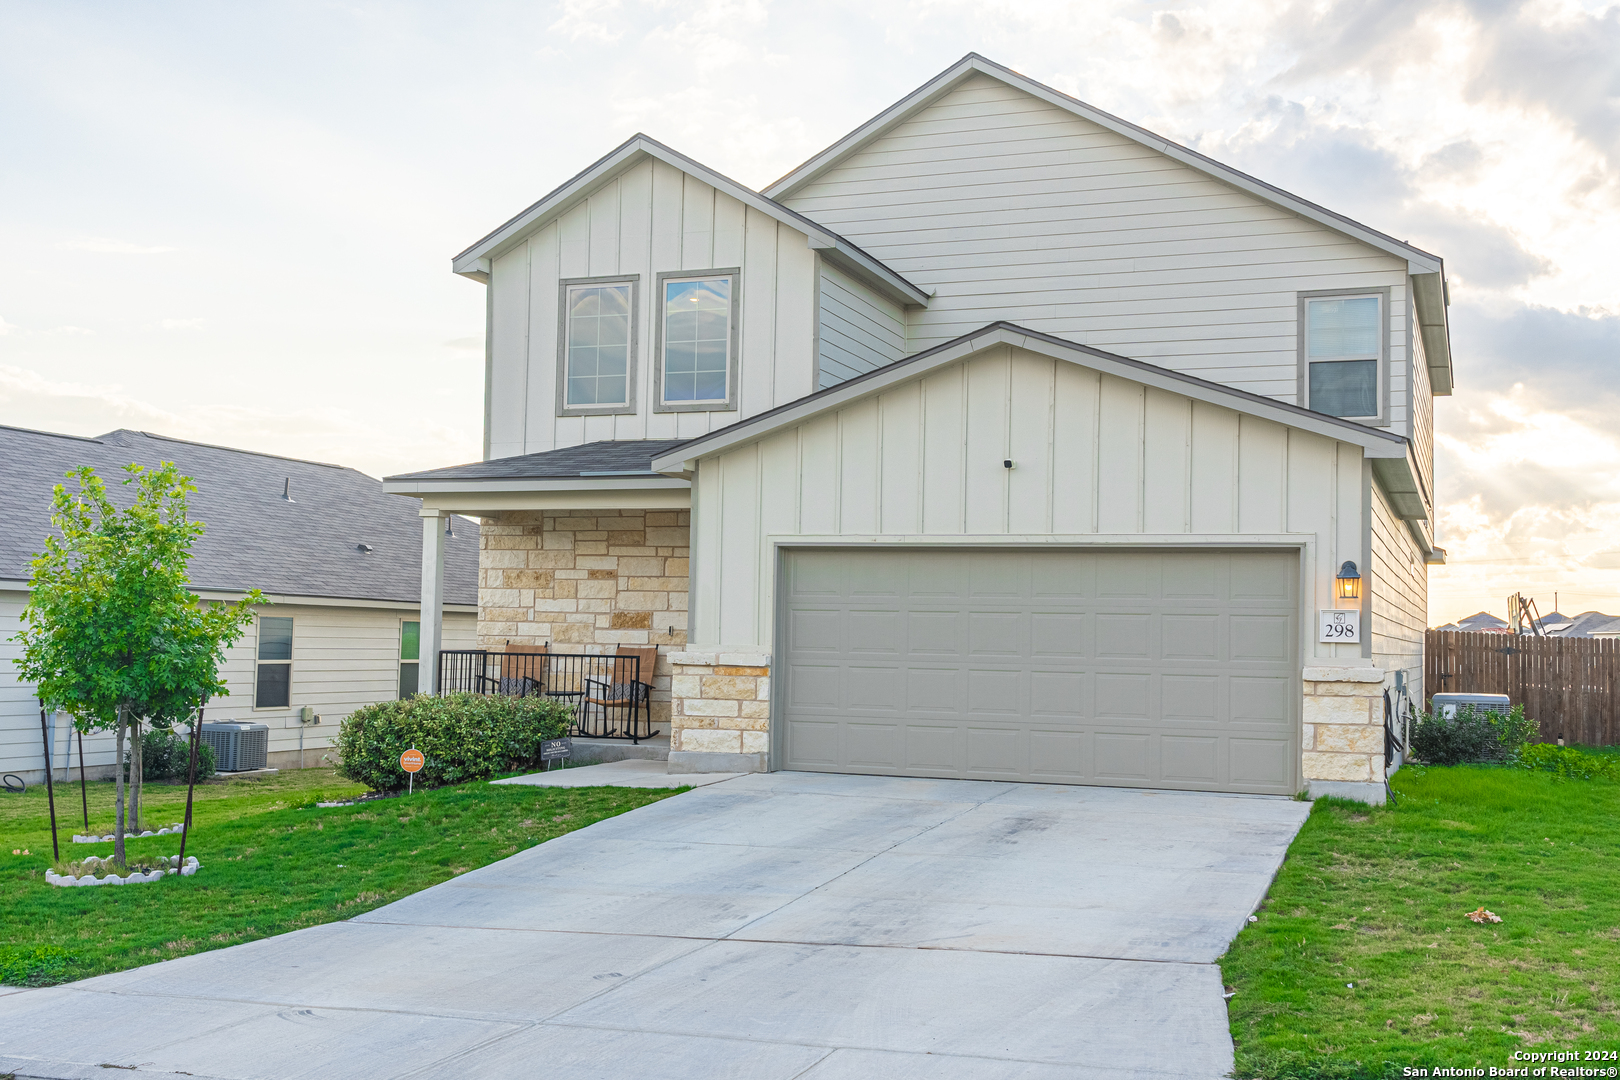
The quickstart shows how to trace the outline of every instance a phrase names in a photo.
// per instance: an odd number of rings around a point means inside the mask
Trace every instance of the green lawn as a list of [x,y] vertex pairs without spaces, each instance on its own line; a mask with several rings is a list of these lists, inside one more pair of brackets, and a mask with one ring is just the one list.
[[[1291,848],[1256,923],[1245,928],[1221,962],[1228,989],[1237,991],[1229,1004],[1239,1079],[1399,1077],[1403,1067],[1510,1067],[1513,1051],[1620,1050],[1620,783],[1554,780],[1550,775],[1493,767],[1406,768],[1393,778],[1398,804],[1376,809],[1335,800],[1319,801]],[[1464,916],[1481,905],[1503,918],[1500,924],[1477,925]]]
[[[31,787],[25,795],[0,794],[0,969],[10,981],[55,982],[109,972],[347,918],[584,826],[678,793],[674,790],[603,788],[550,789],[478,782],[353,806],[317,809],[314,803],[359,794],[365,787],[341,779],[330,769],[289,770],[263,780],[236,780],[198,785],[188,856],[196,855],[203,866],[197,876],[131,886],[52,887],[43,878],[52,851],[45,790]],[[71,833],[84,830],[77,784],[56,791],[63,859],[111,854],[112,844],[70,844]],[[146,824],[153,829],[182,819],[186,787],[152,784],[146,788]],[[90,820],[96,831],[111,832],[113,784],[90,784]],[[129,840],[129,857],[177,853],[178,835]],[[66,950],[65,963],[50,947]],[[32,855],[11,855],[22,847]]]

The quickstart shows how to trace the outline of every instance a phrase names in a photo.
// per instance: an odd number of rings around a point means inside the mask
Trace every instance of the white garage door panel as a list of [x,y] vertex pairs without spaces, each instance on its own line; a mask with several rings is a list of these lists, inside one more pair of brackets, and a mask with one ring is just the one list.
[[1294,790],[1297,759],[1296,555],[1282,552],[1120,551],[798,550],[787,555],[780,685],[785,769],[1154,786],[1289,794]]

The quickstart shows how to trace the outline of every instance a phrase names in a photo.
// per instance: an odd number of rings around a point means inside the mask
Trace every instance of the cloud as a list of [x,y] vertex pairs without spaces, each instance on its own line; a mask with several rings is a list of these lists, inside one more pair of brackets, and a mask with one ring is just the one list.
[[161,321],[162,328],[168,330],[201,328],[206,319],[198,317],[186,319],[166,318]]
[[1503,394],[1522,382],[1544,408],[1609,427],[1620,404],[1620,315],[1582,311],[1569,312],[1530,304],[1483,305],[1462,303],[1451,310],[1452,337],[1458,384]]
[[484,349],[484,339],[483,335],[454,338],[443,342],[444,347],[459,351],[480,352]]
[[1479,19],[1480,45],[1473,54],[1474,70],[1465,91],[1473,101],[1513,105],[1547,114],[1566,123],[1579,137],[1604,155],[1610,167],[1620,167],[1620,7],[1609,7],[1601,13],[1555,10],[1538,19],[1531,5],[1517,5],[1508,15],[1499,14],[1500,4],[1474,4],[1486,17]]
[[109,238],[84,238],[63,243],[60,247],[71,250],[78,250],[98,253],[147,255],[174,252],[176,248],[169,246],[144,246]]
[[19,328],[14,324],[9,323],[2,317],[0,317],[0,336],[6,336],[16,332]]

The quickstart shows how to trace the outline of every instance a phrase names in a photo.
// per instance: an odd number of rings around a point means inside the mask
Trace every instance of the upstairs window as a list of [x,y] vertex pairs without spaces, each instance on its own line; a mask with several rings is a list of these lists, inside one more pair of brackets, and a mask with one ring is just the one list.
[[1307,407],[1318,412],[1359,420],[1381,419],[1384,328],[1383,296],[1374,294],[1356,296],[1304,297],[1304,373]]
[[737,270],[660,275],[659,378],[661,411],[727,410],[735,408],[737,317]]
[[567,413],[620,412],[633,410],[633,380],[635,279],[591,280],[564,283],[562,287],[562,362],[560,366],[561,411]]
[[257,658],[254,708],[284,708],[290,705],[290,676],[293,640],[293,619],[289,617],[260,617],[258,628]]

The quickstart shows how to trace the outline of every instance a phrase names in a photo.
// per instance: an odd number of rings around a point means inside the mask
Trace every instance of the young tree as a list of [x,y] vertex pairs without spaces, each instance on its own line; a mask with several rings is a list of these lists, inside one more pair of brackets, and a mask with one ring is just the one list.
[[[61,536],[47,536],[44,551],[31,562],[30,599],[22,615],[20,675],[38,684],[39,697],[70,714],[80,732],[114,729],[117,748],[117,807],[114,860],[125,861],[125,803],[124,740],[130,732],[139,748],[141,720],[150,717],[171,720],[188,715],[211,697],[228,693],[218,671],[226,648],[240,637],[252,617],[251,604],[264,602],[257,589],[233,604],[204,604],[190,592],[187,570],[193,544],[206,526],[187,519],[187,497],[196,487],[170,462],[156,469],[127,465],[123,484],[134,487],[133,505],[120,510],[93,469],[87,466],[66,474],[80,483],[77,496],[58,484],[54,490],[52,523]],[[132,809],[138,814],[139,750],[134,748],[131,774],[137,793]]]

